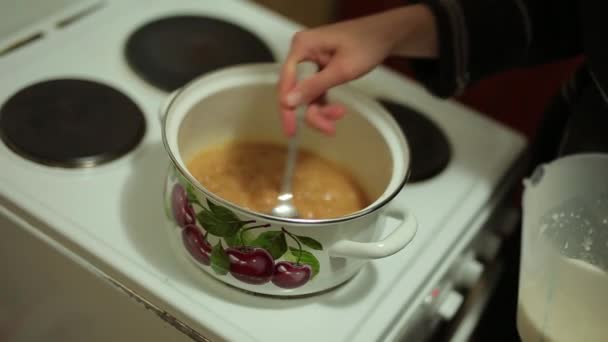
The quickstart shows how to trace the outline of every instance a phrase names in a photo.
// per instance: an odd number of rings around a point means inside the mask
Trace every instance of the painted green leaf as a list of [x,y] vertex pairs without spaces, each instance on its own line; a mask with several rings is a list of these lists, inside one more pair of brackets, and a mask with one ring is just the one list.
[[236,215],[230,210],[222,206],[215,204],[208,199],[206,200],[207,204],[212,213],[217,217],[222,220],[228,222],[240,222],[240,221]]
[[[245,225],[252,221],[241,221],[233,212],[226,208],[213,203],[208,198],[207,200],[208,209],[203,207],[201,212],[197,216],[203,227],[213,235],[221,237],[232,237]],[[231,240],[233,243],[238,242],[236,238]]]
[[255,237],[252,231],[246,231],[242,232],[240,229],[237,233],[232,236],[230,236],[224,237],[224,241],[231,247],[247,245],[251,245],[252,243],[255,239]]
[[220,241],[213,247],[211,254],[211,266],[215,273],[220,275],[224,275],[228,273],[230,265],[229,259]]
[[200,204],[196,195],[196,191],[194,187],[190,182],[186,181],[185,182],[185,187],[187,195],[188,200],[192,203]]
[[286,253],[284,258],[288,261],[294,262],[294,263],[298,261],[298,255],[299,257],[299,262],[311,266],[312,270],[312,277],[316,276],[320,269],[320,264],[317,258],[311,253],[303,250],[301,251],[298,249],[293,247],[289,247],[289,253]]
[[224,241],[226,242],[228,246],[233,247],[237,246],[241,246],[243,245],[240,234],[239,235],[238,233],[231,236],[224,237]]
[[267,231],[257,236],[255,240],[250,243],[250,245],[263,248],[269,252],[275,260],[283,256],[287,250],[287,244],[286,240],[285,235],[282,231]]
[[294,234],[295,237],[303,244],[312,249],[317,250],[323,250],[323,247],[321,243],[309,237],[296,235]]
[[239,235],[241,236],[243,245],[250,246],[252,245],[252,243],[256,238],[255,232],[251,230],[247,230],[243,232],[238,234]]
[[202,208],[202,209],[197,215],[198,220],[206,231],[215,236],[222,237],[231,237],[235,235],[238,231],[245,223],[238,221],[226,221],[216,215],[210,210],[206,208]]

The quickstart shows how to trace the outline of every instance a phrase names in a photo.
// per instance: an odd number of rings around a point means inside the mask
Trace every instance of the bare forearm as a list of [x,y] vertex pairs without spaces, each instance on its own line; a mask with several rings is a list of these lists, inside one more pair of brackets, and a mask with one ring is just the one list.
[[437,29],[435,19],[431,11],[427,6],[418,4],[398,8],[390,11],[383,14],[386,27],[393,29],[388,33],[390,38],[394,43],[391,54],[396,56],[424,58],[434,58],[438,56],[438,44]]

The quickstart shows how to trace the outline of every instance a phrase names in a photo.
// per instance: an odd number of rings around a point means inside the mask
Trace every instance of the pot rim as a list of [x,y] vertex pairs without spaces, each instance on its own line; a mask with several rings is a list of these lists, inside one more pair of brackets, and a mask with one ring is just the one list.
[[[175,156],[169,144],[167,136],[167,120],[175,103],[185,91],[191,88],[202,79],[214,76],[230,70],[235,70],[249,68],[266,68],[268,71],[273,70],[277,70],[278,63],[251,63],[241,65],[223,68],[200,76],[190,81],[170,94],[168,101],[161,109],[162,118],[161,122],[162,138],[164,147],[166,152],[169,156],[174,167],[186,181],[187,181],[197,190],[224,206],[238,212],[242,212],[259,219],[275,223],[281,223],[298,226],[307,225],[312,225],[317,226],[341,223],[363,217],[373,213],[384,207],[401,192],[408,180],[411,172],[411,157],[405,166],[401,181],[383,200],[375,203],[348,215],[334,218],[320,219],[285,218],[246,209],[226,200],[205,188],[186,170],[182,166]],[[377,101],[364,95],[365,101],[373,102],[377,109],[389,114],[385,116],[391,126],[396,127],[396,137],[410,157],[411,155],[409,145],[402,131],[393,117],[384,110]],[[351,93],[358,93],[353,88],[343,84],[341,87]]]

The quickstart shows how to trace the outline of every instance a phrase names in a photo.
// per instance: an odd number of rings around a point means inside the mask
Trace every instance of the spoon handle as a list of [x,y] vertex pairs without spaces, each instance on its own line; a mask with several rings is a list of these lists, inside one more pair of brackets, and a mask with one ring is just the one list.
[[[282,182],[280,196],[288,197],[287,195],[292,196],[292,180],[294,172],[298,151],[299,138],[301,125],[308,107],[308,104],[300,104],[295,111],[295,132],[293,136],[288,139],[288,146],[286,165]],[[318,68],[316,64],[311,62],[299,62],[296,68],[296,72],[299,80],[302,80],[311,76],[316,72]],[[283,198],[283,200],[289,200],[292,198]]]
[[304,116],[307,106],[301,104],[296,110],[296,127],[295,132],[293,136],[289,138],[288,143],[287,157],[285,170],[282,182],[281,194],[292,194],[292,181],[298,152],[299,136],[299,127]]

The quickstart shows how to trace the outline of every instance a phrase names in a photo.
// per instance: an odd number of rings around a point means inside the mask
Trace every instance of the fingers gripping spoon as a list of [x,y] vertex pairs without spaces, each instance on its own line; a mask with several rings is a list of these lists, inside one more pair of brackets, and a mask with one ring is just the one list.
[[[296,118],[295,123],[295,132],[289,139],[287,149],[287,155],[285,169],[282,181],[280,192],[277,198],[277,204],[270,213],[274,216],[288,218],[295,218],[299,217],[298,211],[293,202],[293,194],[292,190],[293,176],[298,152],[299,132],[309,104],[301,104],[296,109],[295,114]],[[298,66],[298,75],[300,79],[313,74],[316,70],[316,65],[309,63],[300,63]]]

